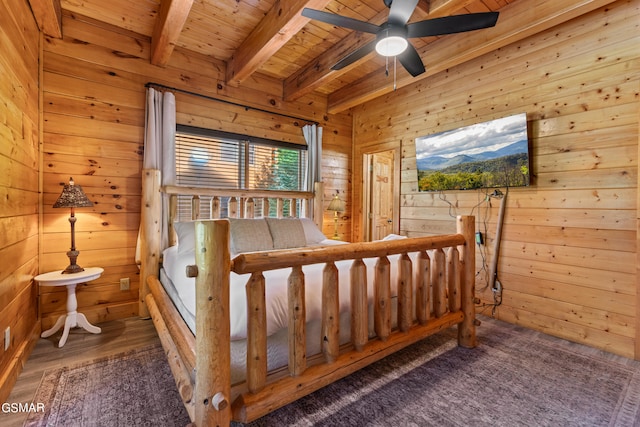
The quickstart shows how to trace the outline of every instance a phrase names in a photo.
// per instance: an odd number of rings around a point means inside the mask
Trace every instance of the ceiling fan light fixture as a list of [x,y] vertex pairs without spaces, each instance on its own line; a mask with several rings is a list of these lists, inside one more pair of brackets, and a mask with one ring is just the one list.
[[396,56],[400,54],[405,51],[408,46],[408,42],[407,39],[401,36],[390,36],[379,39],[376,44],[375,47],[376,52],[385,57]]

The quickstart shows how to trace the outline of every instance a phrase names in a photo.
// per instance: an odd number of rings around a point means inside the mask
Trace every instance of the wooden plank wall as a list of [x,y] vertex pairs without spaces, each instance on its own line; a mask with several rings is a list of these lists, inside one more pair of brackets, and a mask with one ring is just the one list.
[[[64,39],[46,38],[44,53],[44,195],[43,254],[40,271],[63,269],[67,262],[65,253],[69,246],[68,213],[51,207],[70,175],[83,189],[96,206],[76,210],[76,245],[80,253],[78,264],[82,266],[101,266],[106,269],[102,277],[78,290],[79,311],[84,312],[92,323],[135,315],[138,311],[138,269],[133,260],[140,217],[141,163],[143,150],[145,83],[153,82],[270,111],[285,113],[317,122],[324,128],[325,204],[329,203],[331,190],[338,189],[350,198],[351,118],[348,114],[326,116],[326,102],[320,97],[309,97],[285,104],[281,100],[282,85],[276,81],[255,76],[242,88],[225,87],[224,82],[224,64],[176,49],[165,68],[149,65],[150,42],[147,38],[119,29],[94,22],[79,15],[64,14],[63,19]],[[177,94],[178,122],[288,141],[302,141],[302,122],[250,109],[238,108],[194,96]],[[41,299],[42,328],[48,328],[65,309],[65,292],[43,288]],[[347,215],[341,224],[342,237],[349,240],[351,227]],[[119,278],[130,277],[131,290],[120,291]],[[332,226],[327,213],[327,227]]]
[[[37,320],[37,289],[32,279],[38,272],[38,217],[39,153],[38,149],[39,117],[39,32],[26,1],[13,2],[11,9],[4,1],[0,6],[0,42],[2,53],[0,58],[0,149],[0,229],[0,335],[0,401],[5,401],[35,341],[30,339],[39,332]],[[10,346],[4,351],[4,331],[10,327]]]
[[[639,0],[624,0],[430,78],[354,109],[354,183],[362,183],[362,153],[402,146],[401,233],[412,236],[453,230],[453,214],[474,214],[478,219],[478,229],[487,234],[486,245],[481,248],[484,258],[478,258],[478,289],[485,287],[495,234],[499,200],[491,198],[488,204],[485,191],[446,192],[441,194],[418,193],[414,137],[425,135],[526,111],[531,131],[533,185],[509,191],[497,275],[504,289],[502,304],[494,310],[498,318],[629,357],[638,357],[637,254],[638,141],[640,61]],[[361,236],[362,210],[354,209],[354,240]],[[494,303],[491,290],[481,293],[485,304]],[[361,200],[360,185],[354,185],[354,200]],[[493,306],[478,309],[491,315]]]

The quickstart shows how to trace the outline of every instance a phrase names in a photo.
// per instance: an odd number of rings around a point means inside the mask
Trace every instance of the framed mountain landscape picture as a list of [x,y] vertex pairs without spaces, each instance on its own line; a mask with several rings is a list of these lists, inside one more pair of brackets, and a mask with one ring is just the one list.
[[419,191],[463,190],[494,187],[509,187],[528,186],[530,182],[529,143],[526,112],[510,116],[417,138],[415,141]]

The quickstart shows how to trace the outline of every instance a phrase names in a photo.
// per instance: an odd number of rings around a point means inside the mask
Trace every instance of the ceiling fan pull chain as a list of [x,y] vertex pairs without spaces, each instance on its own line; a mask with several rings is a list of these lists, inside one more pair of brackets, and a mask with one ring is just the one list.
[[394,61],[393,66],[394,70],[393,85],[393,90],[396,91],[397,87],[397,81],[396,76],[397,78],[396,70],[397,70],[396,66],[397,62],[397,58],[398,57],[394,56]]
[[385,57],[385,76],[388,77],[389,75],[389,58],[387,57]]

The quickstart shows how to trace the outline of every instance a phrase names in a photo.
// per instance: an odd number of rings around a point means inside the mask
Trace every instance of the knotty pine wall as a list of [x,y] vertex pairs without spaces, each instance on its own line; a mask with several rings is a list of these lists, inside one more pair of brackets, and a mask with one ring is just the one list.
[[[502,304],[494,310],[497,318],[629,357],[640,358],[639,347],[637,220],[640,64],[640,0],[621,1],[540,34],[424,80],[354,109],[354,183],[362,183],[362,153],[400,146],[402,151],[401,233],[411,236],[455,231],[452,214],[474,214],[478,220],[478,229],[486,234],[486,245],[479,248],[486,258],[478,257],[477,289],[482,290],[488,277],[488,264],[491,260],[500,200],[493,198],[487,203],[485,191],[450,191],[442,193],[418,193],[414,138],[526,111],[530,128],[533,181],[531,187],[508,190],[497,275],[504,289]],[[353,209],[354,238],[361,236],[361,209]],[[484,304],[494,303],[491,291],[481,292]],[[360,185],[354,185],[354,200],[361,200]],[[491,316],[492,306],[478,309]]]
[[[40,271],[57,270],[66,267],[69,234],[68,213],[50,207],[71,175],[96,206],[76,210],[76,245],[80,252],[78,264],[82,266],[102,266],[105,270],[103,276],[78,290],[79,311],[85,313],[92,324],[138,314],[138,269],[134,262],[135,245],[140,218],[141,164],[143,152],[145,83],[153,82],[274,112],[284,113],[320,123],[324,130],[324,156],[325,202],[328,206],[332,193],[338,190],[345,199],[350,200],[351,128],[352,120],[349,114],[325,116],[326,102],[320,97],[310,96],[293,103],[281,103],[281,83],[254,75],[242,88],[225,87],[224,82],[224,66],[209,59],[176,50],[166,68],[149,65],[150,42],[145,37],[92,21],[81,16],[63,15],[63,40],[45,37],[44,50],[43,225]],[[241,108],[200,97],[176,93],[178,123],[219,129],[256,136],[303,143],[301,128],[306,122],[252,109]],[[50,288],[41,290],[42,329],[48,328],[65,309],[66,292]],[[351,226],[347,214],[341,221],[340,230],[344,239],[350,239]],[[120,291],[119,278],[131,278],[131,290]],[[328,213],[324,232],[332,233],[331,217]]]
[[[0,185],[0,303],[0,401],[4,401],[10,390],[35,341],[30,339],[39,333],[37,318],[37,288],[32,279],[38,273],[39,151],[38,139],[39,129],[39,97],[38,90],[39,32],[26,1],[19,1],[10,8],[3,2],[0,7],[0,84]],[[4,331],[9,327],[11,337],[8,349],[4,351]]]

